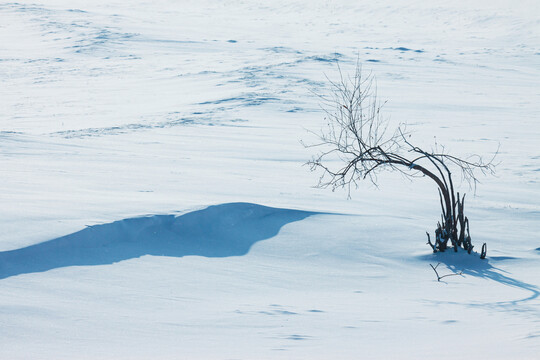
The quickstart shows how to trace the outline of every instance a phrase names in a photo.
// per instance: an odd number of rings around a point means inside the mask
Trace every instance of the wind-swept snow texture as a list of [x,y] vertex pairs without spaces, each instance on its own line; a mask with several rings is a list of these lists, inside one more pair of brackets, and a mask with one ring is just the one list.
[[[133,1],[129,2],[52,0],[43,2],[0,2],[0,359],[538,359],[540,348],[540,123],[540,10],[538,1],[249,1]],[[317,142],[312,132],[318,132],[326,123],[316,94],[324,94],[338,75],[336,61],[345,75],[353,71],[357,61],[376,76],[378,92],[390,121],[408,123],[416,142],[428,148],[436,143],[458,156],[477,153],[491,158],[499,147],[497,177],[482,178],[475,192],[462,183],[475,251],[488,242],[488,259],[454,252],[431,254],[424,231],[433,231],[439,216],[438,192],[429,180],[406,181],[395,174],[380,174],[378,190],[367,183],[346,199],[346,192],[314,189],[318,177],[303,166],[314,151],[299,144]],[[463,275],[447,277],[438,282],[430,263],[443,275],[463,271]]]

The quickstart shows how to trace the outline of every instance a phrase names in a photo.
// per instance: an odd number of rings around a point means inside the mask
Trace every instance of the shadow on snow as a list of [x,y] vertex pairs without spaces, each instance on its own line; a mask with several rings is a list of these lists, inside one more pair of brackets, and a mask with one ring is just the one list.
[[537,286],[512,278],[509,273],[492,265],[498,262],[517,259],[512,257],[496,256],[490,258],[489,255],[486,259],[480,260],[478,253],[470,254],[464,254],[462,250],[456,253],[450,250],[446,252],[420,256],[420,258],[432,262],[444,264],[454,273],[458,273],[462,271],[464,275],[474,276],[491,280],[507,286],[521,289],[530,292],[530,296],[524,298],[511,301],[505,301],[496,303],[491,305],[515,305],[538,298],[540,295],[540,291]]
[[146,255],[178,257],[193,255],[210,257],[244,256],[256,242],[274,237],[285,224],[301,220],[316,213],[296,210],[281,209],[246,203],[230,203],[210,207],[178,216],[170,215],[158,215],[127,219],[106,224],[91,226],[72,234],[27,247],[10,251],[0,252],[0,279],[22,274],[41,272],[62,267],[109,264]]

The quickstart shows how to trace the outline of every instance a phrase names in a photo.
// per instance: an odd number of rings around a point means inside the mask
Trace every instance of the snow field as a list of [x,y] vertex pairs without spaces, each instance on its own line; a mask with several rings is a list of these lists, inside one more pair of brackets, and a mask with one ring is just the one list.
[[[301,359],[414,358],[535,359],[540,348],[539,257],[537,230],[540,218],[539,94],[540,10],[536,1],[419,2],[277,1],[266,4],[250,1],[181,1],[92,2],[53,0],[42,3],[0,3],[0,167],[2,174],[0,185],[0,356],[7,359],[178,359]],[[337,78],[336,59],[345,74],[354,70],[357,59],[376,76],[379,97],[388,102],[384,109],[393,123],[407,122],[416,142],[429,148],[435,141],[458,155],[476,153],[492,156],[499,147],[497,177],[482,178],[476,193],[462,184],[475,249],[488,242],[488,260],[457,253],[431,254],[424,231],[433,231],[439,214],[436,189],[428,180],[410,183],[393,173],[379,176],[379,191],[367,183],[346,200],[346,193],[312,188],[318,178],[303,165],[313,153],[301,146],[326,124],[315,93],[324,94],[328,87],[326,77]],[[439,264],[440,273],[464,272],[438,282],[429,264]]]

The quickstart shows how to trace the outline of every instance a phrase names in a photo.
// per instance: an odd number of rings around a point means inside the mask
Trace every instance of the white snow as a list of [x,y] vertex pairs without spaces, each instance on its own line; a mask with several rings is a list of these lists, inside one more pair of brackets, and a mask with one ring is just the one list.
[[[540,4],[536,1],[281,1],[80,1],[52,0],[41,3],[0,3],[0,359],[457,359],[536,359],[540,350],[540,246],[537,234],[540,223]],[[378,190],[367,182],[351,193],[314,188],[318,176],[303,165],[314,152],[301,146],[326,124],[315,93],[324,94],[329,88],[326,77],[337,77],[336,59],[344,72],[353,72],[357,59],[376,76],[379,98],[386,100],[385,113],[395,123],[408,122],[414,141],[428,148],[436,143],[458,155],[477,153],[490,158],[499,147],[497,176],[482,178],[476,192],[461,184],[475,250],[488,243],[488,259],[481,261],[476,254],[446,252],[433,255],[426,241],[425,231],[433,232],[439,216],[437,188],[428,180],[409,182],[396,174],[380,174]],[[439,264],[440,275],[464,272],[438,281],[429,264]]]

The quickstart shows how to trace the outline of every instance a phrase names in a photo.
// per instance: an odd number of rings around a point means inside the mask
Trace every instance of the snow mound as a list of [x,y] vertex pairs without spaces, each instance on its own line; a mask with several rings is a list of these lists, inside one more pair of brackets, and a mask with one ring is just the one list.
[[178,216],[172,215],[158,215],[126,219],[102,225],[90,226],[81,231],[34,245],[0,253],[0,279],[20,274],[40,272],[62,267],[109,264],[146,255],[180,257],[190,255],[210,257],[244,256],[256,242],[270,238],[278,234],[279,230],[288,223],[301,220],[315,213],[296,210],[274,208],[250,203],[229,203],[209,207]]

